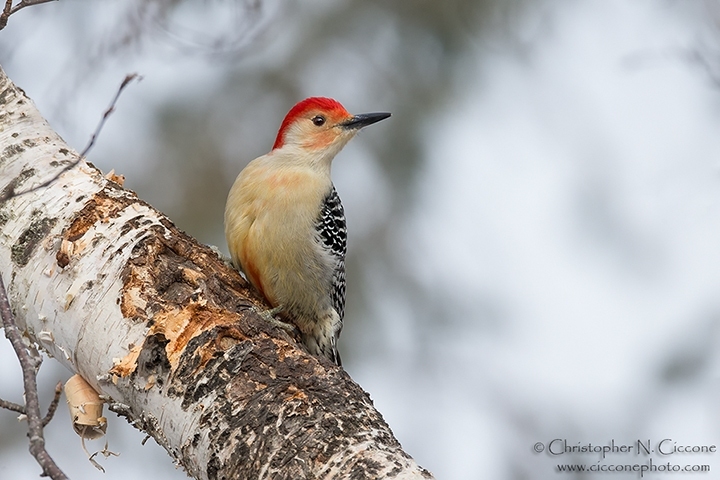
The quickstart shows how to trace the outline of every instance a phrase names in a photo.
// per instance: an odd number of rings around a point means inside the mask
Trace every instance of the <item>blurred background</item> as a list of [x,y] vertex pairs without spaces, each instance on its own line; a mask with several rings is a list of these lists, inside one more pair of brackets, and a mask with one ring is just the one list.
[[[63,0],[20,10],[0,34],[0,66],[32,98],[53,127],[78,151],[83,149],[126,73],[138,72],[144,79],[127,87],[88,158],[101,169],[126,175],[126,185],[200,241],[225,248],[222,219],[226,193],[243,165],[269,150],[285,112],[297,101],[313,94],[338,98],[350,112],[391,111],[392,118],[366,130],[335,159],[333,174],[349,223],[348,308],[340,346],[347,372],[370,394],[408,453],[440,479],[608,478],[607,474],[558,473],[557,463],[707,465],[720,472],[720,454],[548,454],[552,439],[566,440],[569,446],[623,444],[670,439],[667,445],[720,445],[720,127],[720,2],[699,0],[445,0],[244,1],[108,0],[101,2]],[[186,478],[160,447],[110,412],[108,439],[118,458],[99,459],[108,472],[103,476],[88,463],[63,406],[46,431],[48,450],[71,478]],[[36,478],[40,470],[28,453],[24,427],[12,412],[0,411],[0,479]],[[0,397],[17,402],[22,399],[20,370],[8,342],[0,341]],[[40,370],[41,394],[46,406],[55,383],[71,375],[49,359]],[[638,472],[610,475],[613,479],[639,478]],[[682,478],[711,478],[719,474],[680,474]],[[671,478],[663,471],[643,478]]]

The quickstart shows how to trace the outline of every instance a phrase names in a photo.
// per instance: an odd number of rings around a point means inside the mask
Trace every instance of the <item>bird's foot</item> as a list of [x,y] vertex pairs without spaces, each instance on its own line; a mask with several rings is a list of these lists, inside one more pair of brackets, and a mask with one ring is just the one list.
[[253,310],[264,320],[274,326],[282,329],[294,336],[299,335],[299,331],[296,326],[292,324],[278,319],[279,318],[274,317],[283,310],[283,306],[282,305],[266,310],[253,307]]

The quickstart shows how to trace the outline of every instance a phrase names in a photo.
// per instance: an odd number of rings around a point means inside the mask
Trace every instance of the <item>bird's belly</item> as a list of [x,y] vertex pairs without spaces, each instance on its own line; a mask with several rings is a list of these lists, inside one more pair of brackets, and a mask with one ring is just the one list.
[[309,241],[299,241],[311,232],[314,226],[290,209],[284,217],[284,221],[279,223],[275,220],[277,215],[258,215],[248,231],[240,257],[243,269],[251,282],[268,300],[274,306],[282,305],[285,311],[293,317],[303,317],[316,316],[318,311],[323,311],[329,307],[328,293],[332,281],[333,261],[322,249],[317,240]]

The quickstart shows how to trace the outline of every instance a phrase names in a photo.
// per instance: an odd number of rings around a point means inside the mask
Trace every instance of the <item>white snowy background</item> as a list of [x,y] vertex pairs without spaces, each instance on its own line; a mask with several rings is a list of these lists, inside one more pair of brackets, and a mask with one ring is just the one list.
[[[283,114],[294,102],[312,94],[336,97],[352,112],[391,111],[394,117],[363,132],[335,160],[333,176],[346,208],[350,232],[348,312],[341,344],[347,371],[371,396],[407,452],[439,479],[639,478],[638,473],[571,474],[555,472],[558,463],[600,464],[599,454],[551,455],[533,452],[534,444],[563,438],[571,445],[632,444],[670,439],[680,445],[720,445],[720,123],[720,6],[719,2],[646,0],[389,2],[180,2],[171,12],[148,17],[136,13],[142,2],[60,1],[19,11],[0,34],[0,64],[72,146],[81,151],[125,74],[138,71],[144,80],[127,88],[88,159],[101,169],[127,175],[126,186],[166,213],[191,235],[224,249],[222,210],[226,191],[243,165],[269,149]],[[48,450],[68,475],[75,479],[186,478],[160,447],[111,413],[108,439],[118,458],[100,459],[108,473],[102,474],[89,465],[63,406],[46,431]],[[12,412],[0,411],[0,479],[36,478],[40,471],[28,452],[23,426]],[[600,463],[707,464],[712,473],[653,473],[643,478],[714,478],[720,470],[720,453],[641,456],[615,453]],[[18,402],[22,399],[20,370],[8,342],[0,341],[0,397]],[[54,384],[71,374],[47,359],[40,372],[42,398],[48,403]]]

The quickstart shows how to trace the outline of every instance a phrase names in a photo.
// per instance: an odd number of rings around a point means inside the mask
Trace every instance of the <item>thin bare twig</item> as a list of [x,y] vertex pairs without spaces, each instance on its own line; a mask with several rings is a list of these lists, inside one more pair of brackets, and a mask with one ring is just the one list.
[[43,417],[42,422],[43,427],[47,426],[52,419],[58,407],[62,391],[63,386],[62,382],[58,382],[55,388],[54,396],[48,408],[47,414]]
[[8,19],[11,13],[12,5],[12,0],[6,0],[4,9],[3,10],[2,14],[0,14],[0,30],[4,28],[7,24]]
[[12,9],[10,13],[11,15],[24,8],[29,6],[40,5],[38,4],[48,3],[56,0],[22,0],[21,2],[14,7]]
[[0,275],[0,314],[5,332],[5,336],[9,339],[21,365],[25,397],[25,412],[28,423],[28,434],[30,446],[29,450],[43,470],[43,474],[54,480],[67,480],[67,477],[57,465],[45,449],[43,430],[43,420],[40,415],[39,398],[37,388],[36,368],[37,362],[31,356],[23,341],[22,336],[16,324],[10,306],[2,278]]
[[81,153],[78,159],[68,164],[48,180],[27,190],[20,192],[15,192],[15,186],[11,181],[0,194],[0,204],[12,198],[36,191],[48,186],[58,179],[61,175],[75,167],[87,154],[93,146],[103,127],[108,117],[114,112],[116,104],[121,94],[126,87],[132,80],[137,79],[139,82],[143,77],[135,73],[127,75],[119,87],[110,105],[101,118],[88,144]]
[[[59,382],[56,386],[54,396],[49,406],[47,414],[43,417],[42,422],[43,427],[47,426],[52,419],[57,409],[62,391],[62,382]],[[25,406],[1,399],[0,400],[0,408],[14,411],[23,415],[26,415],[26,410]]]
[[22,405],[16,404],[16,403],[0,399],[0,408],[6,409],[12,411],[22,414],[26,414],[25,407]]
[[0,15],[0,31],[7,25],[8,20],[11,15],[24,8],[29,6],[38,5],[43,3],[47,3],[55,0],[23,0],[13,7],[12,4],[12,0],[6,0],[5,5],[3,11]]
[[93,134],[89,142],[80,155],[81,157],[85,157],[93,146],[105,123],[108,117],[112,114],[115,109],[115,105],[123,91],[130,82],[136,78],[139,82],[143,77],[135,73],[127,75],[119,87],[109,107],[104,113]]
[[13,179],[0,194],[0,204],[10,199],[45,188],[54,182],[64,173],[75,167],[83,157],[79,157],[78,159],[68,164],[50,179],[27,190],[16,192],[15,189],[18,178]]

